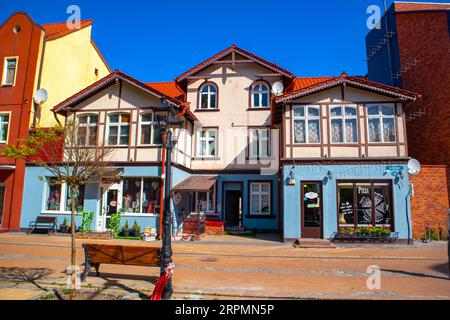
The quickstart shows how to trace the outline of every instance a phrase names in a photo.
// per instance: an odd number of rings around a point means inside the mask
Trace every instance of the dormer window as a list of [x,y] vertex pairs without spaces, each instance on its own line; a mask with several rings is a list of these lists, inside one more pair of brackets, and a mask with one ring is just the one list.
[[254,108],[268,108],[270,107],[269,103],[270,99],[270,89],[269,87],[266,83],[258,82],[252,86],[251,94],[252,96],[251,107]]
[[199,93],[200,97],[199,98],[200,102],[199,107],[198,109],[203,110],[214,110],[218,108],[218,90],[216,85],[211,83],[205,83],[200,89]]

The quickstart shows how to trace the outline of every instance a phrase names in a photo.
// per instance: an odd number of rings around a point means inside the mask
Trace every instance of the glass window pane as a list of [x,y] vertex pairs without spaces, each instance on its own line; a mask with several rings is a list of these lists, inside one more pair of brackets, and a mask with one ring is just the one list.
[[309,120],[308,123],[308,142],[311,143],[320,143],[320,121],[318,120]]
[[[75,202],[75,211],[79,213],[83,212],[84,208],[85,187],[84,185],[80,186],[74,198]],[[65,211],[71,211],[72,191],[69,187],[68,189],[66,199],[66,206]]]
[[201,97],[201,104],[200,108],[203,109],[207,109],[208,107],[208,95],[206,94],[202,94]]
[[348,143],[356,143],[358,140],[357,124],[357,120],[355,119],[348,119],[346,120],[345,121],[345,141]]
[[208,156],[215,156],[216,152],[215,154],[216,150],[215,152],[215,141],[209,141],[208,144],[209,145],[209,149],[208,149],[209,151]]
[[354,225],[355,221],[354,220],[354,200],[353,185],[339,185],[339,225]]
[[96,146],[97,144],[97,126],[92,126],[88,128],[88,142],[89,146]]
[[342,116],[342,107],[335,107],[331,109],[331,114],[332,118],[334,116]]
[[380,142],[382,141],[381,137],[381,133],[380,120],[379,118],[368,119],[369,127],[369,142]]
[[254,183],[252,184],[251,185],[251,191],[254,192],[259,192],[260,190],[260,186],[262,185]]
[[389,184],[376,184],[374,188],[374,194],[375,216],[375,220],[376,224],[381,225],[391,225],[391,215],[390,192],[390,188]]
[[260,202],[260,200],[259,195],[252,195],[251,198],[251,213],[254,214],[261,213]]
[[349,116],[356,116],[357,114],[356,108],[352,107],[345,107],[345,114]]
[[142,213],[150,213],[154,214],[159,213],[160,207],[160,203],[159,201],[160,197],[160,193],[161,183],[158,179],[144,178],[143,192],[142,205],[143,209]]
[[305,116],[305,112],[304,107],[296,107],[293,109],[294,117],[303,117]]
[[141,144],[142,144],[146,145],[151,144],[151,125],[142,125],[141,128]]
[[261,212],[263,213],[270,214],[270,195],[262,195],[261,198]]
[[262,106],[264,107],[268,107],[269,105],[269,94],[267,93],[263,93],[262,96]]
[[216,87],[211,85],[210,87],[209,85],[209,89],[211,93],[216,93],[217,91]]
[[157,144],[159,145],[163,144],[163,129],[159,127],[155,126],[153,128],[154,132],[153,133],[153,144]]
[[332,119],[331,122],[331,138],[333,143],[342,143],[344,142],[343,137],[343,120],[341,119]]
[[118,123],[119,121],[119,115],[115,114],[117,115],[110,115],[109,118],[109,122],[112,123]]
[[88,117],[86,116],[82,116],[78,118],[79,120],[79,124],[87,124],[88,121]]
[[127,126],[122,126],[121,129],[120,140],[120,144],[123,145],[127,145],[129,141],[129,127]]
[[252,106],[256,107],[259,107],[260,105],[260,94],[258,93],[254,93],[253,98],[254,96],[254,105]]
[[372,225],[372,205],[371,184],[356,184],[357,192],[357,207],[358,221],[358,225]]
[[383,121],[383,130],[384,142],[395,142],[396,140],[395,120],[394,118],[384,118]]
[[368,110],[368,115],[379,115],[379,107],[377,106],[372,106],[374,107],[369,107]]
[[306,143],[306,134],[305,121],[303,120],[295,120],[294,123],[294,142],[297,143]]
[[141,122],[152,122],[153,118],[153,114],[149,113],[147,113],[142,115],[141,116]]
[[60,211],[61,196],[61,192],[62,188],[61,184],[57,184],[57,179],[55,178],[49,178],[48,180],[47,197],[46,206],[46,210],[51,211]]
[[122,114],[121,119],[121,123],[129,123],[130,121],[130,115],[128,114]]
[[310,107],[309,109],[308,107],[308,115],[314,117],[318,117],[320,114],[320,112],[318,108],[314,108]]
[[215,94],[211,94],[210,97],[210,108],[214,109],[215,107],[216,109],[216,96]]
[[123,194],[122,207],[126,212],[133,213],[141,213],[140,203],[141,197],[141,178],[123,178]]
[[108,144],[111,145],[117,145],[118,131],[118,127],[116,126],[110,126],[109,129]]
[[77,141],[79,146],[86,146],[87,144],[87,127],[80,126],[78,129]]
[[98,116],[90,116],[89,119],[89,123],[93,125],[97,125],[98,121]]
[[387,116],[391,116],[395,115],[395,111],[394,107],[388,106],[383,106],[382,109],[382,114]]
[[261,187],[261,191],[264,192],[270,192],[270,185],[268,184],[262,184]]

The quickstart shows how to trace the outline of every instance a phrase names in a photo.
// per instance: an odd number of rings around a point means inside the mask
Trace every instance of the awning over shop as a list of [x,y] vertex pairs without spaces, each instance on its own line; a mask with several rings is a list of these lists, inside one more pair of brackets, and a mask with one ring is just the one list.
[[209,192],[212,187],[216,184],[218,177],[216,176],[191,176],[179,184],[175,186],[172,190],[176,192],[184,191],[201,192]]
[[124,170],[124,168],[105,168],[102,173],[103,173],[103,177],[109,177],[107,178],[121,176],[123,174]]

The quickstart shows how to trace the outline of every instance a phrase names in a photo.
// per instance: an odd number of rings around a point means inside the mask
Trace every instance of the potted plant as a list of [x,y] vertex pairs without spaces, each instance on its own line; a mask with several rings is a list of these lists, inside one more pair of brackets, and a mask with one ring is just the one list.
[[130,232],[129,227],[128,220],[127,220],[123,228],[122,229],[122,236],[124,237],[128,237],[130,236]]
[[69,224],[67,218],[64,218],[63,222],[60,226],[60,233],[69,233]]
[[139,237],[140,235],[141,228],[139,224],[135,220],[132,230],[132,236],[135,237]]

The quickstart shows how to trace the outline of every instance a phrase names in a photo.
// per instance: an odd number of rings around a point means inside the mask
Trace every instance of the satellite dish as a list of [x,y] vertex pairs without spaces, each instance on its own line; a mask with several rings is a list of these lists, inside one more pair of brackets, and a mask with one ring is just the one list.
[[283,94],[284,90],[284,86],[282,82],[278,81],[279,82],[275,82],[272,87],[272,90],[275,95],[279,95]]
[[48,94],[46,90],[47,89],[40,88],[42,89],[37,90],[33,98],[34,102],[38,105],[40,105],[46,102],[48,98]]
[[421,169],[421,165],[419,161],[415,159],[411,159],[408,163],[408,168],[409,174],[414,175],[419,174]]

